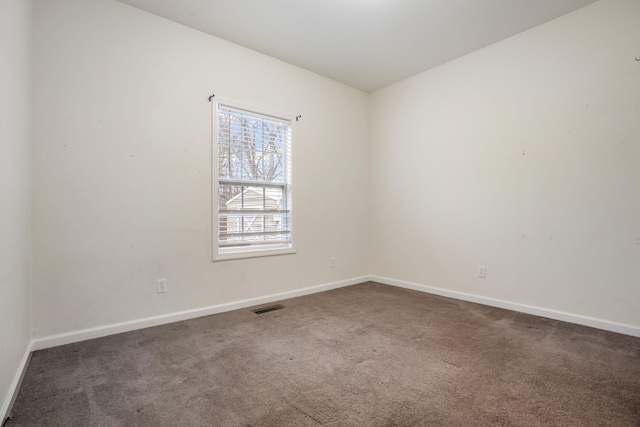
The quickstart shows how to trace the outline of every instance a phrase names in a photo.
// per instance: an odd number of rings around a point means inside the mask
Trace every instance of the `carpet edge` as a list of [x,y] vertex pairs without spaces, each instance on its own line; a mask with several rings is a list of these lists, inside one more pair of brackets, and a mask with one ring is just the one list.
[[4,425],[5,420],[9,417],[14,403],[17,397],[19,389],[25,375],[33,349],[33,340],[30,340],[25,349],[25,352],[21,360],[8,391],[4,401],[0,409],[0,424]]
[[37,338],[31,340],[31,351],[35,351],[82,341],[150,327],[211,315],[258,305],[312,294],[362,283],[368,281],[371,276],[361,276],[353,278],[274,294],[226,303],[171,313],[85,329]]
[[456,291],[389,278],[375,275],[371,275],[369,280],[384,284],[417,291],[480,304],[514,311],[594,328],[636,337],[640,337],[640,326],[627,324],[570,313],[524,304]]

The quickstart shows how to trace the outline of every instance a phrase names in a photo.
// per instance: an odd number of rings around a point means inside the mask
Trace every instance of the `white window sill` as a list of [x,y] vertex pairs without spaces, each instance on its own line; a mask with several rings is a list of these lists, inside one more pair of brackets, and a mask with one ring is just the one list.
[[213,262],[229,260],[240,259],[263,257],[271,256],[295,254],[296,250],[293,248],[275,248],[273,249],[263,249],[228,251],[214,255],[212,260]]

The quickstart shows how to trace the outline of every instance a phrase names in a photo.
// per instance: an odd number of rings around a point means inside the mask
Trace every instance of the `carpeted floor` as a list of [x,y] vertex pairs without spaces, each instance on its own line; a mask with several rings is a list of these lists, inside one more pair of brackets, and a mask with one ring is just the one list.
[[366,283],[322,293],[283,301],[284,309],[258,315],[246,309],[34,352],[7,426],[346,426],[640,426],[640,339],[373,283]]

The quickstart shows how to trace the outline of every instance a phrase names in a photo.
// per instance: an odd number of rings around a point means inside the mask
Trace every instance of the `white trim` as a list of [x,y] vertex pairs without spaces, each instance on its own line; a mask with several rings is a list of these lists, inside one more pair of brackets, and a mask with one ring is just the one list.
[[632,336],[636,337],[640,337],[640,327],[632,325],[615,322],[549,309],[482,296],[424,285],[383,277],[372,275],[369,280],[384,284],[418,291],[451,298],[514,311],[571,323]]
[[369,279],[368,275],[346,280],[319,285],[297,290],[285,292],[228,303],[178,312],[146,318],[81,330],[34,339],[32,343],[32,350],[34,351],[106,336],[180,321],[249,307],[272,302],[326,291],[365,282]]
[[388,285],[485,305],[577,324],[636,337],[640,337],[640,327],[523,304],[424,285],[373,275],[369,275],[321,285],[228,303],[113,324],[34,339],[29,343],[0,412],[0,420],[4,420],[17,395],[18,390],[26,369],[31,352],[34,351],[106,336],[180,321],[249,307],[349,286],[369,281],[373,281]]
[[10,386],[5,399],[0,410],[0,424],[2,424],[9,415],[14,403],[25,374],[33,349],[33,340],[31,340],[26,347],[25,352],[19,365],[18,369]]

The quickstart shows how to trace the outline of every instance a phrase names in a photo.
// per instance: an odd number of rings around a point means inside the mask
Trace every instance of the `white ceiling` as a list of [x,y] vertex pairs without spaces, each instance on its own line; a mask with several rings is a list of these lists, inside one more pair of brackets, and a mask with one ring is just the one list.
[[360,89],[371,92],[531,28],[596,1],[591,0],[134,0],[119,0],[130,5],[282,60]]

